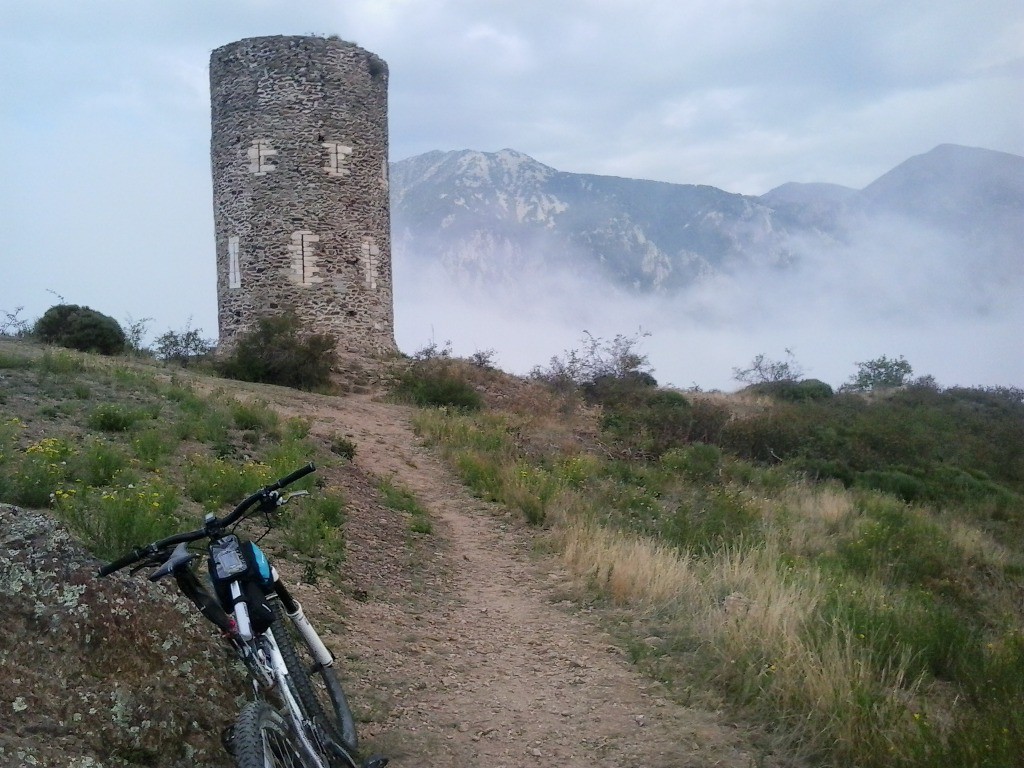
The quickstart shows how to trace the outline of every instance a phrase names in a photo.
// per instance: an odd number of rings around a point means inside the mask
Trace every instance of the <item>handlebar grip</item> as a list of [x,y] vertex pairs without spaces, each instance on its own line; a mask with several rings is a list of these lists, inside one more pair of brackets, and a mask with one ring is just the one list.
[[269,488],[273,490],[282,488],[315,471],[316,468],[313,462],[309,462],[308,464],[280,479]]
[[132,552],[100,568],[97,575],[100,577],[104,577],[113,573],[136,562],[143,556],[144,551],[137,549]]

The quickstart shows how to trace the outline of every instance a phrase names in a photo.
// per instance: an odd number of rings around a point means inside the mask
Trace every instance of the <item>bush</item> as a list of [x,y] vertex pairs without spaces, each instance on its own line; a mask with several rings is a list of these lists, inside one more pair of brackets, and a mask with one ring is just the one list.
[[546,383],[557,391],[570,391],[576,387],[587,385],[596,385],[603,380],[606,385],[617,380],[648,381],[652,386],[657,384],[651,375],[648,357],[638,351],[640,339],[650,334],[639,332],[632,336],[617,335],[613,340],[606,340],[584,332],[581,349],[566,350],[563,355],[552,357],[547,368],[535,367],[530,374],[532,378]]
[[125,348],[126,337],[119,323],[113,318],[86,307],[76,305],[60,304],[49,308],[36,323],[34,330],[35,335],[45,342],[85,352],[94,352],[106,355],[120,354]]
[[834,394],[832,387],[825,382],[815,379],[806,379],[799,381],[785,380],[751,385],[746,391],[752,393],[765,395],[781,400],[791,402],[801,402],[815,400],[823,400],[831,398]]
[[757,355],[746,368],[733,368],[733,378],[741,383],[754,384],[767,384],[781,382],[794,382],[799,379],[803,372],[802,368],[796,361],[792,351],[788,347],[785,351],[788,359],[784,361],[772,360],[762,353]]
[[156,339],[156,355],[160,360],[176,363],[184,367],[194,360],[205,356],[210,352],[214,345],[213,341],[202,337],[201,329],[192,329],[189,322],[183,330],[178,332],[169,330]]
[[98,405],[88,416],[87,423],[90,428],[107,432],[122,432],[130,430],[136,422],[145,419],[148,415],[137,409],[130,409],[118,404],[108,404]]
[[400,375],[394,394],[397,398],[421,407],[452,407],[468,411],[480,410],[483,406],[483,399],[476,389],[451,366],[444,359],[414,362],[409,369]]
[[219,364],[222,375],[239,380],[274,384],[306,390],[320,389],[329,384],[331,371],[336,362],[336,338],[332,335],[306,333],[299,318],[293,312],[259,319],[255,329],[241,336],[234,350]]
[[858,371],[851,379],[848,386],[854,391],[865,392],[900,387],[908,382],[913,372],[910,364],[902,355],[897,359],[890,359],[883,355],[877,359],[857,363]]

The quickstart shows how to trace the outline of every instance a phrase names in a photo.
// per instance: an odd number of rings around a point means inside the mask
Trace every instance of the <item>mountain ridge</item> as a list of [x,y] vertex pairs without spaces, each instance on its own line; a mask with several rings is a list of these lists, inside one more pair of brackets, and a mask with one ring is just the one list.
[[937,230],[941,236],[963,248],[973,246],[1001,264],[1011,263],[1014,244],[1024,238],[1024,158],[990,150],[946,144],[908,159],[860,190],[824,182],[783,184],[760,196],[736,194],[711,186],[558,171],[513,148],[490,153],[475,150],[433,151],[391,165],[393,245],[397,259],[439,265],[456,281],[473,284],[501,284],[539,278],[557,268],[596,277],[636,293],[675,292],[716,274],[755,268],[783,269],[799,260],[801,251],[828,249],[854,240],[883,221],[898,219]]

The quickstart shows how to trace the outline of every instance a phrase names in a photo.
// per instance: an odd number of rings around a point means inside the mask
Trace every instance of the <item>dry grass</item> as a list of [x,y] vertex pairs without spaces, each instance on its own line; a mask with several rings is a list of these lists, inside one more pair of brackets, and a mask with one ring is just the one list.
[[[641,613],[650,610],[675,617],[671,620],[704,648],[710,676],[720,681],[741,703],[771,721],[784,713],[802,712],[801,743],[790,747],[804,754],[856,755],[870,742],[883,753],[914,738],[917,728],[910,713],[919,697],[920,681],[907,679],[908,658],[879,670],[868,649],[841,624],[822,625],[818,609],[828,588],[814,572],[786,567],[778,535],[770,533],[766,542],[738,546],[702,558],[664,546],[653,540],[585,523],[569,523],[557,533],[565,562],[582,585],[599,590],[615,603]],[[850,515],[840,493],[824,492],[822,505],[812,504],[813,495],[797,493],[810,510],[824,510],[808,519],[838,521]]]
[[693,568],[691,558],[652,540],[637,537],[583,522],[570,523],[558,534],[563,550],[563,557],[572,572],[582,581],[601,590],[617,603],[636,606],[661,607],[676,604],[699,592],[699,580]]
[[778,498],[768,502],[766,511],[777,519],[786,539],[786,549],[810,558],[833,548],[837,536],[854,526],[858,515],[852,494],[838,485],[827,484],[819,485],[802,484],[789,487]]

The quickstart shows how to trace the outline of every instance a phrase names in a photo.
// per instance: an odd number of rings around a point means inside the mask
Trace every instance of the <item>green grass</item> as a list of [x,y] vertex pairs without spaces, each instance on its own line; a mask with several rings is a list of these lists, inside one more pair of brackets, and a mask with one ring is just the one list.
[[[640,664],[677,691],[715,684],[744,716],[772,725],[774,743],[820,766],[1016,766],[1024,746],[1024,604],[1024,513],[1018,496],[1024,476],[1020,428],[1024,408],[1011,392],[901,393],[874,401],[845,397],[786,404],[729,423],[720,442],[666,442],[687,433],[688,408],[676,399],[633,414],[618,404],[602,435],[612,447],[587,453],[529,451],[528,418],[485,412],[474,414],[425,408],[414,421],[420,435],[439,447],[474,494],[521,510],[526,520],[560,527],[556,540],[572,542],[595,527],[622,544],[622,554],[602,543],[580,560],[582,585],[613,605],[640,605],[627,623],[636,630],[623,640]],[[671,410],[674,431],[648,431],[647,419],[663,405]],[[825,468],[810,477],[842,480],[848,486],[808,484],[808,467]],[[663,641],[656,652],[644,650],[643,633],[656,631]],[[661,587],[627,587],[627,578],[646,567],[645,582]],[[637,551],[666,547],[648,563]],[[683,579],[677,589],[664,587],[665,578]],[[671,561],[675,576],[657,575]]]
[[[18,416],[0,420],[0,500],[33,508],[52,508],[98,556],[108,558],[177,530],[197,525],[204,509],[221,513],[263,485],[313,460],[319,465],[330,464],[334,456],[309,438],[312,421],[304,418],[281,419],[265,401],[240,402],[219,392],[206,396],[175,378],[168,384],[150,370],[119,365],[74,352],[46,349],[40,356],[4,352],[0,359],[14,403],[21,406]],[[310,475],[290,488],[314,490],[312,498],[298,499],[278,521],[284,556],[301,557],[308,570],[331,570],[344,559],[344,501],[339,492],[316,492],[317,475]]]
[[409,528],[411,532],[421,534],[430,534],[434,531],[429,511],[419,500],[411,490],[395,483],[392,478],[381,478],[378,484],[384,506],[409,515]]

